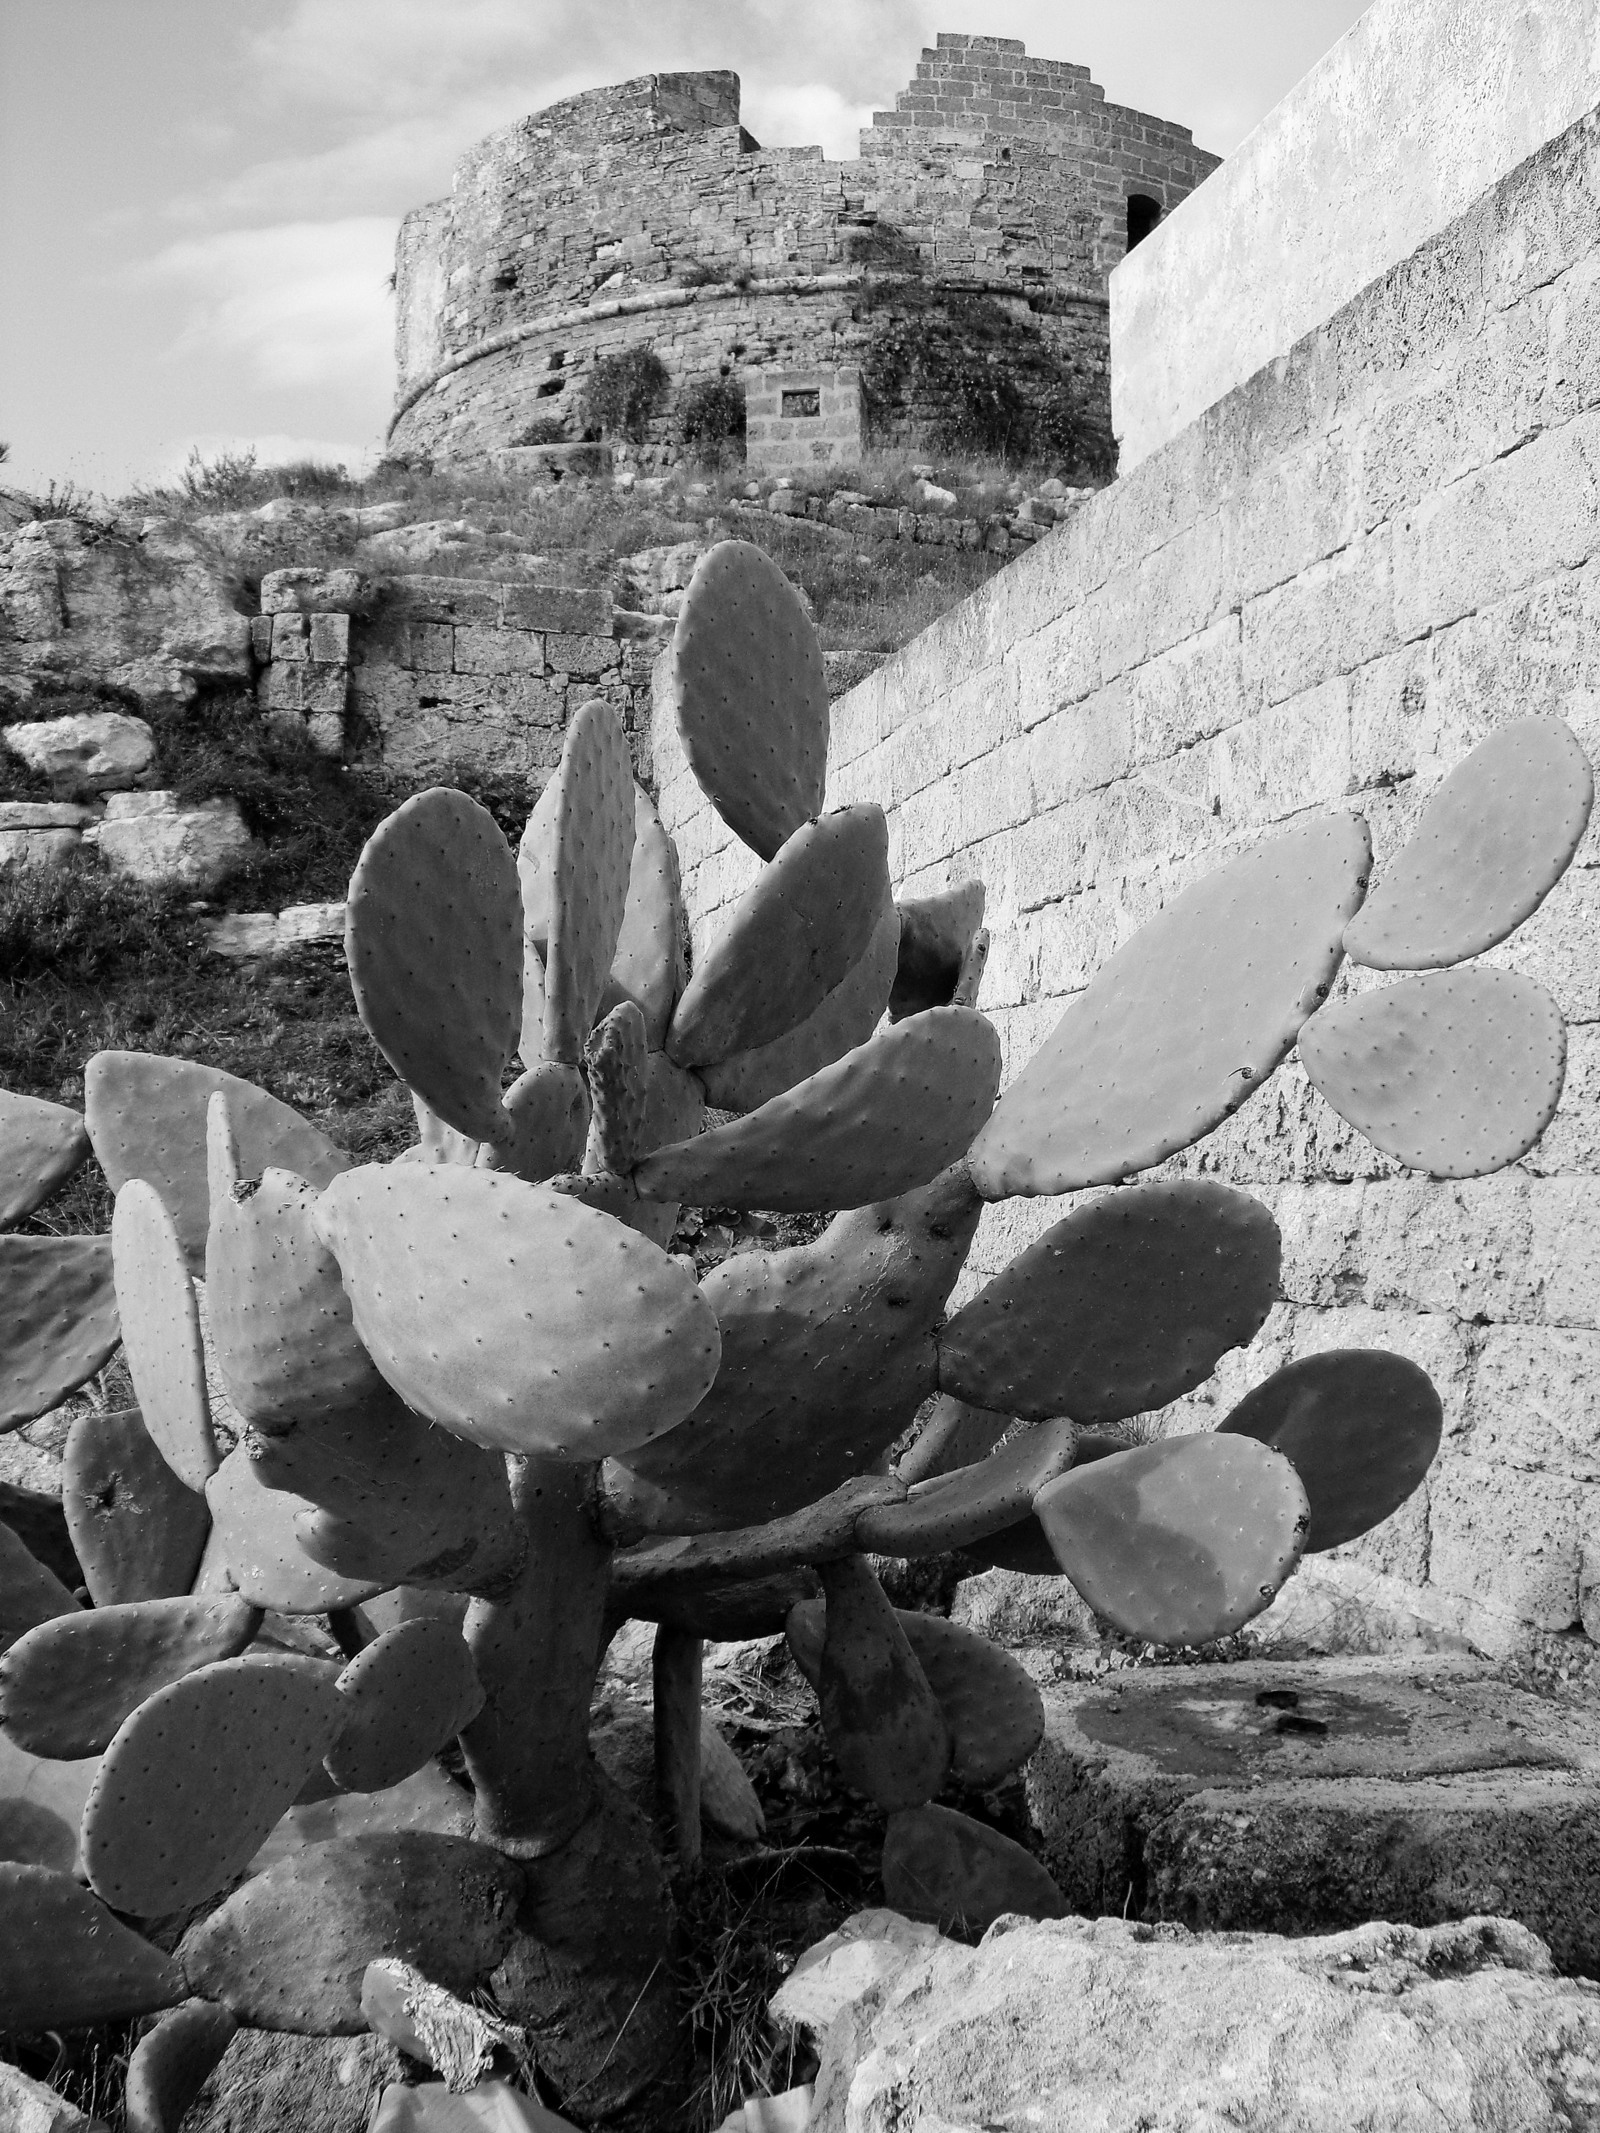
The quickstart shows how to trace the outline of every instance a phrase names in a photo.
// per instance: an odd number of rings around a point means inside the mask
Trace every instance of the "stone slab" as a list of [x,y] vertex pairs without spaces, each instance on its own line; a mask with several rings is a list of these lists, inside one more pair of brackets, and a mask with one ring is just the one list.
[[1213,1930],[1319,1932],[1379,1917],[1425,1926],[1491,1911],[1520,1921],[1547,1942],[1561,1968],[1600,1976],[1600,1718],[1587,1704],[1533,1693],[1473,1659],[1379,1657],[1117,1671],[1093,1683],[1046,1692],[1047,1733],[1027,1772],[1028,1798],[1044,1858],[1074,1908]]

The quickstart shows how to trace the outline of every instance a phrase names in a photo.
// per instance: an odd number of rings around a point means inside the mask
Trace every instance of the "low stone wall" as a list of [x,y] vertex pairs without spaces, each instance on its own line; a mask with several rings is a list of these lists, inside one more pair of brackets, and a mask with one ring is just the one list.
[[[1309,810],[1356,808],[1371,822],[1379,865],[1398,848],[1438,778],[1498,723],[1533,712],[1562,715],[1600,759],[1600,128],[1592,116],[1540,151],[1454,223],[995,578],[834,707],[829,799],[887,806],[895,880],[914,893],[977,876],[987,881],[994,941],[983,992],[1013,1076],[1094,972],[1166,898],[1243,846]],[[1409,1354],[1430,1369],[1446,1403],[1447,1441],[1424,1489],[1385,1527],[1318,1565],[1326,1577],[1379,1581],[1419,1617],[1495,1651],[1537,1632],[1600,1625],[1600,1204],[1600,829],[1532,923],[1490,959],[1547,983],[1572,1024],[1566,1096],[1540,1147],[1503,1175],[1452,1184],[1406,1175],[1342,1126],[1291,1063],[1210,1142],[1172,1168],[1233,1178],[1272,1206],[1284,1234],[1284,1297],[1261,1339],[1188,1404],[1204,1424],[1279,1363],[1331,1345],[1373,1345]],[[655,755],[663,816],[678,841],[696,942],[703,945],[756,866],[697,795],[669,720],[657,717]],[[1003,1203],[984,1217],[971,1278],[990,1273],[1064,1211],[1047,1200]]]
[[260,705],[271,716],[304,718],[316,745],[415,780],[461,772],[543,779],[557,765],[568,720],[581,703],[597,696],[612,704],[626,724],[638,774],[649,781],[649,673],[668,624],[615,610],[610,590],[416,575],[370,587],[351,572],[283,571],[263,581],[263,614],[253,623]]

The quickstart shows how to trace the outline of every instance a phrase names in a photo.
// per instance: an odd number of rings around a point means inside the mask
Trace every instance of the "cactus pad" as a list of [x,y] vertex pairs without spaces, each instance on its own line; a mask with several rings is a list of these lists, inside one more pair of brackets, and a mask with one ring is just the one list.
[[700,1401],[716,1374],[720,1341],[713,1311],[692,1279],[646,1239],[574,1200],[488,1171],[390,1165],[353,1171],[319,1202],[317,1227],[339,1260],[358,1332],[379,1367],[411,1408],[472,1441],[516,1452],[556,1451],[593,1459],[632,1448],[671,1428]]
[[910,1486],[957,1470],[989,1456],[1011,1425],[1011,1416],[966,1403],[941,1393],[911,1446],[895,1465],[898,1475]]
[[846,1784],[888,1810],[922,1804],[939,1791],[949,1770],[952,1744],[942,1711],[895,1612],[869,1566],[861,1556],[849,1556],[819,1567],[826,1597],[824,1644],[818,1672],[818,1695],[826,1737]]
[[643,1011],[649,1047],[660,1049],[684,978],[680,929],[681,901],[676,850],[647,794],[634,788],[634,839],[626,904],[612,969],[612,981]]
[[898,907],[901,921],[897,966],[889,1002],[890,1019],[897,1020],[932,1007],[950,1004],[970,945],[982,924],[986,895],[983,883],[974,880],[926,898],[903,898]]
[[1418,1487],[1439,1448],[1444,1420],[1440,1399],[1426,1372],[1404,1357],[1378,1350],[1336,1350],[1304,1358],[1277,1371],[1236,1406],[1219,1428],[1272,1446],[1291,1461],[1311,1503],[1306,1553],[1324,1551],[1358,1537],[1390,1516]]
[[1006,1914],[1042,1919],[1066,1916],[1070,1908],[1045,1867],[1022,1846],[988,1826],[943,1806],[923,1805],[891,1815],[886,1831],[882,1865],[885,1902],[906,1917],[935,1924],[944,1932],[978,1936]]
[[136,1407],[107,1413],[82,1413],[74,1418],[67,1437],[62,1464],[63,1510],[87,1588],[97,1608],[189,1593],[211,1524],[204,1498],[181,1482],[153,1443]]
[[869,1039],[882,1018],[894,978],[901,920],[892,895],[886,891],[877,923],[858,962],[801,1023],[765,1045],[738,1052],[700,1071],[708,1101],[720,1108],[735,1111],[750,1111],[810,1076]]
[[38,1098],[0,1090],[0,1228],[7,1228],[25,1219],[82,1166],[91,1152],[83,1117],[74,1110]]
[[205,1600],[185,1597],[103,1607],[62,1615],[33,1629],[0,1658],[0,1726],[15,1744],[38,1758],[71,1759],[99,1755],[132,1712],[150,1695],[204,1666],[239,1655],[260,1626],[261,1614],[238,1599]]
[[[323,1613],[356,1605],[384,1590],[391,1579],[345,1577],[323,1567],[301,1547],[296,1519],[318,1507],[287,1490],[265,1487],[257,1476],[248,1452],[242,1445],[228,1455],[206,1486],[206,1498],[214,1522],[207,1562],[225,1568],[234,1589],[252,1605],[287,1614]],[[206,1587],[203,1575],[195,1589]]]
[[985,1198],[1055,1193],[1119,1181],[1194,1143],[1232,1113],[1279,1064],[1326,993],[1340,959],[1343,930],[1361,900],[1371,862],[1365,822],[1343,814],[1310,820],[1259,843],[1183,892],[1110,958],[998,1104],[970,1152],[972,1172]]
[[802,823],[820,814],[824,798],[829,725],[826,676],[816,633],[793,586],[759,548],[743,542],[725,540],[701,557],[683,601],[668,657],[668,685],[685,754],[697,782],[731,830],[766,860]]
[[9,1526],[0,1522],[0,1652],[5,1651],[38,1625],[79,1610],[79,1603],[55,1574],[36,1558]]
[[270,1164],[284,1167],[321,1188],[351,1161],[287,1105],[240,1077],[184,1059],[106,1050],[91,1057],[85,1071],[87,1125],[96,1155],[114,1190],[139,1177],[155,1188],[173,1217],[190,1273],[202,1273],[210,1212],[206,1119],[210,1097],[219,1090],[225,1097],[242,1175],[254,1178]]
[[711,1827],[741,1843],[758,1842],[767,1829],[759,1798],[740,1761],[708,1713],[700,1713],[700,1805],[703,1818]]
[[[1030,1675],[1012,1655],[979,1636],[935,1615],[896,1609],[896,1617],[938,1701],[952,1741],[951,1777],[961,1785],[980,1789],[996,1783],[1026,1763],[1041,1739],[1045,1722],[1042,1698]],[[815,1689],[819,1682],[825,1634],[825,1607],[820,1600],[793,1607],[784,1629],[796,1664]]]
[[417,1144],[398,1159],[471,1165],[478,1159],[481,1143],[447,1125],[416,1092],[411,1091],[413,1112],[419,1138]]
[[118,1344],[119,1330],[110,1241],[96,1237],[0,1236],[0,1432],[17,1428],[56,1407],[106,1363]]
[[133,1178],[118,1192],[111,1230],[117,1293],[126,1357],[146,1429],[177,1477],[194,1491],[202,1490],[218,1463],[211,1421],[197,1302],[176,1226],[154,1186]]
[[598,698],[581,706],[568,725],[559,766],[551,782],[555,792],[549,878],[549,921],[544,973],[545,995],[544,1055],[549,1060],[575,1066],[596,1015],[617,948],[629,890],[635,816],[632,775],[626,738],[615,710]]
[[493,1972],[513,1937],[523,1877],[515,1862],[470,1840],[417,1832],[360,1835],[306,1846],[248,1881],[187,1934],[178,1952],[191,1986],[255,2027],[313,2035],[358,2035],[366,2029],[360,1993],[366,1966],[389,1956],[418,1965],[432,1981],[458,1993],[470,1992]]
[[924,1557],[959,1548],[990,1533],[1004,1530],[1029,1513],[1035,1493],[1072,1468],[1078,1427],[1071,1420],[1059,1419],[1020,1432],[1005,1445],[969,1466],[913,1485],[903,1502],[873,1506],[862,1512],[855,1525],[856,1544],[866,1551],[893,1556]]
[[156,1692],[129,1716],[106,1749],[84,1812],[81,1837],[85,1873],[96,1893],[117,1910],[141,1916],[165,1916],[211,1897],[242,1870],[336,1739],[345,1716],[333,1668],[319,1661],[278,1655],[227,1659],[202,1668]]
[[707,1065],[781,1037],[814,1012],[860,960],[878,924],[889,887],[887,822],[881,807],[858,804],[800,826],[742,896],[696,970],[673,1015],[665,1048],[682,1067]]
[[696,1506],[708,1525],[744,1525],[780,1516],[810,1504],[871,1464],[907,1426],[934,1388],[936,1326],[971,1243],[981,1205],[963,1166],[957,1166],[920,1191],[837,1217],[813,1244],[784,1251],[736,1254],[710,1273],[701,1290],[722,1328],[722,1363],[709,1395],[678,1429],[624,1461],[630,1471]]
[[124,2097],[125,2133],[179,2133],[184,2119],[235,2033],[238,2025],[226,2010],[203,2000],[192,2000],[167,2012],[140,2040],[128,2065]]
[[872,1199],[902,1195],[926,1184],[964,1151],[992,1107],[1000,1073],[1000,1045],[991,1025],[973,1010],[943,1007],[891,1027],[750,1114],[649,1156],[634,1175],[640,1191],[653,1198],[791,1211],[857,1207]]
[[1299,1563],[1309,1522],[1307,1495],[1287,1458],[1248,1437],[1207,1434],[1158,1440],[1076,1468],[1040,1492],[1033,1509],[1067,1577],[1094,1610],[1126,1634],[1166,1645],[1197,1645],[1234,1632],[1266,1606]]
[[1446,967],[1480,954],[1507,937],[1536,910],[1570,864],[1590,818],[1594,781],[1584,750],[1559,718],[1525,717],[1496,730],[1457,765],[1430,797],[1411,836],[1345,930],[1345,952],[1357,963],[1390,971]]
[[358,1011],[371,1037],[395,1070],[447,1124],[474,1139],[491,1139],[498,1128],[502,1074],[519,1039],[522,987],[522,922],[516,863],[492,815],[460,792],[435,787],[410,799],[383,822],[370,838],[351,878],[346,917],[346,952]]
[[179,1963],[128,1929],[69,1875],[40,1866],[0,1861],[0,2029],[20,2035],[129,2019],[175,2005],[187,1991]]
[[1565,1075],[1566,1027],[1553,997],[1533,979],[1491,967],[1429,972],[1376,991],[1342,999],[1311,1020],[1301,1033],[1300,1058],[1313,1085],[1335,1110],[1381,1149],[1415,1169],[1445,1177],[1477,1177],[1500,1169],[1526,1154],[1544,1132],[1559,1103]]
[[505,1170],[532,1182],[572,1168],[581,1160],[589,1119],[589,1103],[582,1076],[574,1066],[542,1061],[524,1071],[505,1092],[495,1142],[482,1148],[478,1157],[480,1167]]
[[438,1620],[414,1619],[387,1631],[359,1653],[339,1677],[338,1686],[347,1708],[344,1728],[325,1760],[330,1776],[345,1791],[377,1791],[399,1783],[446,1745],[482,1708],[484,1697],[469,1651],[459,1632]]
[[1101,1197],[1058,1222],[953,1317],[940,1333],[940,1387],[964,1400],[1038,1418],[1066,1413],[1085,1423],[1109,1422],[1160,1408],[1208,1379],[1223,1352],[1249,1342],[1279,1296],[1280,1238],[1271,1213],[1248,1195],[1210,1181],[1183,1181],[1133,1187]]
[[644,1128],[648,1094],[647,1038],[643,1014],[636,1004],[628,1000],[615,1007],[591,1033],[584,1047],[585,1067],[593,1109],[584,1167],[591,1173],[627,1177],[645,1151]]

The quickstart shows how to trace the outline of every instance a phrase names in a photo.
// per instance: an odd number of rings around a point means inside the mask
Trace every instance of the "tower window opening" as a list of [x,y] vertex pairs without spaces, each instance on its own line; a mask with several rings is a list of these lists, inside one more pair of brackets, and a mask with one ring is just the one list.
[[1161,203],[1149,196],[1133,192],[1127,198],[1127,248],[1130,252],[1156,228],[1162,217]]

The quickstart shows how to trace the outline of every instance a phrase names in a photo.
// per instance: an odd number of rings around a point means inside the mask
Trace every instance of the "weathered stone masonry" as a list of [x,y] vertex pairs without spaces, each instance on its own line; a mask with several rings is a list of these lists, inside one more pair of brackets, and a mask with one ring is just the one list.
[[[1109,103],[1083,67],[1030,57],[1016,40],[941,35],[893,112],[875,114],[856,161],[828,163],[817,148],[762,149],[739,123],[739,79],[731,73],[656,75],[575,97],[490,136],[461,161],[451,195],[406,217],[397,252],[399,392],[393,446],[462,456],[511,443],[540,416],[572,417],[585,371],[596,357],[648,342],[680,385],[747,365],[810,368],[859,360],[882,329],[905,317],[964,330],[948,302],[994,297],[1011,368],[1029,391],[1031,370],[1075,380],[1108,444],[1106,276],[1127,250],[1132,196],[1165,214],[1216,165],[1183,127]],[[909,405],[885,417],[911,435],[938,410]]]
[[[1563,716],[1600,761],[1600,115],[1533,155],[1466,214],[1057,529],[834,706],[829,800],[879,799],[889,809],[895,878],[913,893],[977,875],[987,881],[994,943],[982,992],[1014,1074],[1104,960],[1170,895],[1258,836],[1308,810],[1349,805],[1369,819],[1381,868],[1441,776],[1496,724],[1533,712]],[[1497,1650],[1534,1630],[1600,1629],[1600,824],[1534,920],[1487,959],[1549,985],[1571,1024],[1566,1093],[1552,1127],[1527,1160],[1482,1181],[1435,1182],[1403,1172],[1342,1126],[1292,1062],[1204,1148],[1172,1167],[1235,1179],[1273,1207],[1285,1238],[1284,1304],[1194,1405],[1208,1420],[1281,1361],[1329,1346],[1370,1345],[1409,1353],[1431,1371],[1446,1404],[1446,1444],[1423,1492],[1322,1571]],[[696,941],[703,944],[755,867],[699,798],[668,720],[657,717],[655,756],[664,818],[678,840]],[[988,1273],[1062,1212],[1057,1201],[1011,1201],[986,1215],[974,1259]]]

